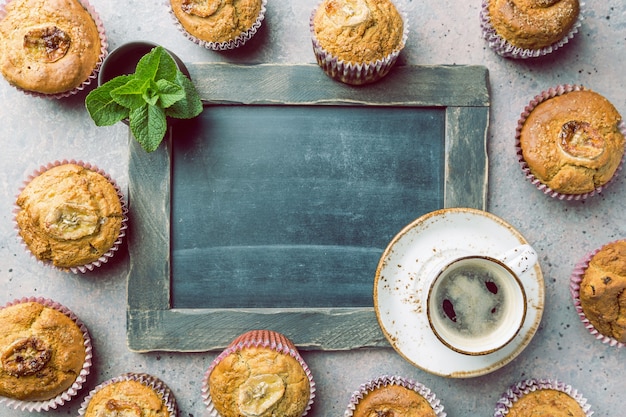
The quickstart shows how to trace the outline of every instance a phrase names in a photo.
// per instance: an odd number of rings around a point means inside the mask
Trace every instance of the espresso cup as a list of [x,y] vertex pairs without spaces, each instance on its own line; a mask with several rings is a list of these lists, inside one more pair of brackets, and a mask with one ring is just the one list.
[[449,261],[435,272],[428,290],[427,303],[427,315],[431,329],[440,341],[454,351],[468,355],[486,355],[501,349],[513,340],[523,326],[526,314],[526,295],[519,277],[533,267],[537,260],[537,254],[530,245],[521,245],[497,257],[478,255],[466,256]]

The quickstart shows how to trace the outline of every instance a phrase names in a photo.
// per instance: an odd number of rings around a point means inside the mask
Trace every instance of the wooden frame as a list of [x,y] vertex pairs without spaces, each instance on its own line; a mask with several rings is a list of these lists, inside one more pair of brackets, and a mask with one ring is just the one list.
[[[264,309],[173,309],[171,305],[170,238],[171,130],[169,142],[150,154],[142,150],[134,139],[130,137],[129,183],[130,228],[128,241],[130,258],[130,268],[128,277],[127,340],[131,351],[206,351],[222,349],[238,334],[253,328],[270,328],[286,334],[302,350],[344,350],[365,347],[384,347],[388,344],[378,325],[374,308]],[[486,144],[489,116],[488,70],[480,66],[397,66],[382,82],[354,88],[331,80],[315,65],[281,65],[267,64],[244,66],[219,63],[199,63],[187,65],[194,83],[207,104],[244,105],[252,104],[386,106],[431,107],[445,108],[445,168],[444,207],[467,207],[485,209],[487,190],[487,157]],[[241,86],[254,86],[250,90]]]

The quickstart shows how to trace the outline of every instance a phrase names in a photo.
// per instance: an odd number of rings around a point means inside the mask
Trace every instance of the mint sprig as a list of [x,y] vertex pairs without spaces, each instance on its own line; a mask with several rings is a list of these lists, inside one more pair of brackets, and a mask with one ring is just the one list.
[[134,74],[118,76],[105,83],[88,94],[85,101],[88,112],[97,126],[109,126],[125,119],[129,119],[129,126],[134,137],[147,152],[152,152],[158,148],[167,131],[167,118],[187,119],[195,117],[201,113],[203,108],[201,100],[192,82],[178,68],[174,60],[163,47],[157,46],[141,58],[137,65]]

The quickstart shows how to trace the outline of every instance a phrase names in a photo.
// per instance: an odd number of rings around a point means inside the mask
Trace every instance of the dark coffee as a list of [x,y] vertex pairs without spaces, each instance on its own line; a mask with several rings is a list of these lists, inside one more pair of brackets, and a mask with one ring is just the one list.
[[506,293],[500,289],[503,288],[502,278],[496,269],[489,269],[476,263],[467,263],[455,268],[443,276],[435,296],[435,303],[441,324],[450,332],[465,337],[482,337],[499,327],[504,311],[503,306],[506,301]]

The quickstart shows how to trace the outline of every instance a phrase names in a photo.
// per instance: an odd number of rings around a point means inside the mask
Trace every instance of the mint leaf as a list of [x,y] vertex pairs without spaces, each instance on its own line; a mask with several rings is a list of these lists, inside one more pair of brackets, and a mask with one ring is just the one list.
[[159,98],[158,90],[155,88],[151,88],[144,92],[145,93],[141,96],[145,102],[150,105],[157,105]]
[[130,111],[129,123],[132,134],[146,152],[152,152],[158,148],[165,135],[167,128],[166,116],[163,110],[157,106],[146,104]]
[[127,83],[112,90],[110,94],[113,99],[117,103],[132,110],[145,104],[145,101],[143,97],[144,93],[149,89],[150,80],[145,80],[132,77]]
[[155,47],[148,53],[141,58],[136,65],[135,76],[141,79],[155,79],[156,74],[159,63],[160,57],[157,55],[158,51],[158,47]]
[[91,91],[87,96],[85,102],[88,113],[94,121],[97,126],[109,126],[129,117],[129,110],[116,102],[111,96],[111,91],[127,83],[133,77],[124,75],[112,79],[96,89]]
[[182,72],[178,71],[176,75],[176,81],[184,90],[185,94],[183,98],[175,103],[170,107],[166,109],[167,116],[180,119],[189,119],[198,116],[203,110],[203,105],[198,93],[190,79],[185,76]]
[[92,91],[86,98],[86,105],[90,115],[98,126],[111,125],[128,117],[132,134],[146,151],[151,152],[158,148],[167,131],[167,117],[178,118],[191,118],[200,114],[203,109],[202,102],[192,82],[179,70],[175,60],[163,47],[157,46],[139,60],[134,74],[117,77]]
[[178,67],[175,61],[171,56],[164,48],[160,47],[159,65],[158,65],[156,74],[155,75],[155,80],[162,79],[170,81],[174,81],[176,77],[176,73],[178,72]]
[[159,46],[154,48],[139,61],[136,68],[135,74],[137,78],[156,80],[163,79],[171,81],[175,79],[177,68],[175,61],[163,47]]
[[159,89],[156,82],[153,80],[147,80],[147,85],[142,95],[143,100],[147,103],[151,105],[156,105],[158,101],[159,97]]
[[159,106],[165,109],[169,107],[175,103],[181,100],[185,97],[185,91],[182,87],[175,83],[163,79],[156,82],[158,94],[159,102],[158,101]]

